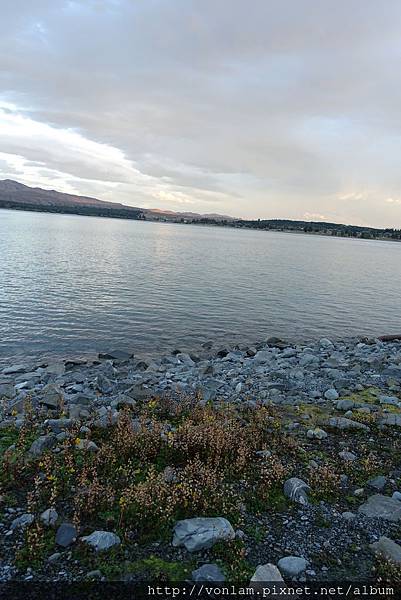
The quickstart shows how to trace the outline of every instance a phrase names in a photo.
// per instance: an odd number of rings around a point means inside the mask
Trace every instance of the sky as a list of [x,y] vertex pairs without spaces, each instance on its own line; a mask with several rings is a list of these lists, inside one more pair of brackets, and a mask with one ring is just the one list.
[[85,195],[135,206],[194,212],[227,214],[244,218],[285,218],[330,221],[401,229],[401,4],[398,0],[251,0],[0,0],[0,179],[9,178],[30,185]]

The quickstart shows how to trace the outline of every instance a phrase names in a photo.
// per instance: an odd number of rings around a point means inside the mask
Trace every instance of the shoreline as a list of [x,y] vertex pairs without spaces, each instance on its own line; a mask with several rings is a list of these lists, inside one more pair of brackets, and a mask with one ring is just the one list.
[[[261,571],[266,580],[276,574],[286,581],[317,582],[347,580],[368,581],[395,581],[399,575],[401,500],[401,340],[353,339],[290,343],[274,337],[258,344],[227,348],[204,346],[200,353],[174,353],[145,361],[115,350],[88,362],[70,359],[49,364],[10,365],[0,373],[1,522],[0,529],[3,557],[0,561],[0,581],[71,581],[102,580],[148,581],[161,575],[169,581],[198,580],[211,565],[228,581],[247,581]],[[212,530],[200,535],[194,519],[226,519],[213,522]],[[95,530],[105,549],[95,550],[87,540]],[[216,527],[223,527],[216,540],[213,536]],[[201,546],[205,535],[211,545]]]

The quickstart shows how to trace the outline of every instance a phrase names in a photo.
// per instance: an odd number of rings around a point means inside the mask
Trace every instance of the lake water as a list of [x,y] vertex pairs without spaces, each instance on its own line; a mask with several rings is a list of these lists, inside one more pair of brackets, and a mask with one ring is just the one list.
[[175,348],[195,348],[207,340],[253,342],[273,335],[293,339],[306,339],[324,336],[339,338],[354,335],[377,335],[401,332],[401,244],[395,243],[224,228],[118,220],[0,210],[0,356],[4,358],[20,354],[39,355],[53,353],[68,355],[118,348],[133,350],[139,354],[156,353]]

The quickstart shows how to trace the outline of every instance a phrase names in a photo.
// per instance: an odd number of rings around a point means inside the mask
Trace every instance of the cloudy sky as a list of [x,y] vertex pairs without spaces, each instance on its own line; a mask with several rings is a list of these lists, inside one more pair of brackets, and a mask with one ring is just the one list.
[[401,227],[401,8],[400,0],[318,0],[0,0],[0,178],[12,178],[27,184],[88,195],[132,205],[201,212],[217,212],[243,217],[320,219],[359,224]]

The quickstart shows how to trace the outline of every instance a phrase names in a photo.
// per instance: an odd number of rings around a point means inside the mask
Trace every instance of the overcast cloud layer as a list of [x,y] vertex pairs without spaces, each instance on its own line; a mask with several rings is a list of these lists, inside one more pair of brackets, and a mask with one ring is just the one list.
[[0,8],[0,178],[13,178],[25,183],[93,196],[137,206],[224,213],[243,217],[321,219],[349,223],[401,227],[401,2],[369,0],[240,0],[2,0]]

